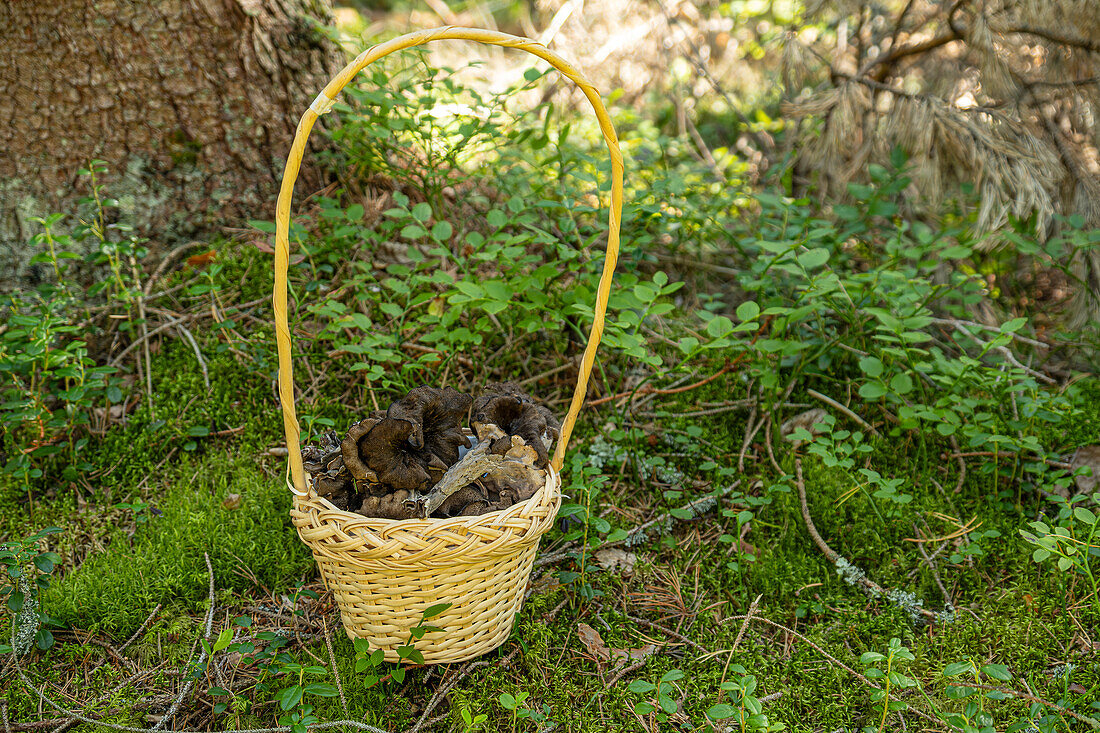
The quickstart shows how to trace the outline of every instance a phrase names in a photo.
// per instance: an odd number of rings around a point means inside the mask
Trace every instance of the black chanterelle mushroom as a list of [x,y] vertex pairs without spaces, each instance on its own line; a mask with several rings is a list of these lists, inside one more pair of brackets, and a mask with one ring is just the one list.
[[463,432],[462,425],[469,411],[473,398],[450,387],[442,389],[425,386],[421,386],[410,391],[405,397],[391,405],[386,413],[388,418],[406,420],[414,426],[409,438],[410,446],[440,460],[444,470],[458,461],[460,447],[469,448],[471,443]]
[[373,418],[367,418],[352,425],[340,445],[340,449],[344,464],[353,477],[358,480],[372,480],[377,483],[377,478],[367,466],[359,444],[380,420]]
[[427,469],[427,462],[421,452],[408,441],[414,431],[414,425],[408,420],[387,417],[377,422],[358,442],[358,454],[364,461],[367,468],[375,473],[379,482],[395,490],[419,490],[430,486],[432,481]]
[[302,450],[303,468],[312,476],[313,487],[318,495],[327,499],[339,508],[346,509],[355,503],[354,478],[349,472],[344,462],[339,439],[334,431],[329,431],[321,435],[317,445],[307,446]]
[[537,454],[536,467],[543,468],[548,464],[548,444],[559,437],[560,424],[549,409],[536,403],[517,385],[511,382],[489,384],[474,404],[472,421],[474,430],[480,440],[486,439],[484,425],[495,425],[507,434],[521,437]]

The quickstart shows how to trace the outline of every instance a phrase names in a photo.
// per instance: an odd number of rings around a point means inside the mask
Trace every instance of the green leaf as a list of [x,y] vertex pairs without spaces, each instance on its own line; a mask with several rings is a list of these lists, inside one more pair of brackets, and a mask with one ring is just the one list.
[[441,614],[453,607],[451,603],[439,603],[431,606],[424,611],[423,618],[428,619],[432,618]]
[[953,677],[963,673],[971,669],[971,665],[968,663],[963,663],[956,662],[947,665],[942,673],[946,677]]
[[1076,519],[1090,526],[1095,524],[1097,520],[1096,515],[1088,509],[1084,507],[1075,507],[1073,512]]
[[1066,557],[1061,557],[1057,562],[1057,566],[1061,571],[1065,571],[1071,568],[1073,564],[1073,559]]
[[339,694],[337,688],[329,683],[311,683],[304,688],[304,693],[324,697],[335,697]]
[[51,573],[54,568],[55,564],[52,558],[45,553],[35,556],[33,563],[40,572],[47,574]]
[[957,245],[946,248],[940,252],[940,256],[945,259],[962,259],[970,256],[972,252],[972,248],[962,245]]
[[276,697],[279,701],[280,707],[283,711],[288,711],[295,707],[301,700],[304,692],[302,687],[297,685],[283,689]]
[[429,204],[422,202],[415,205],[411,211],[413,218],[425,224],[432,216],[432,210]]
[[902,373],[894,376],[890,382],[890,388],[895,394],[902,395],[909,393],[914,387],[912,378],[908,374]]
[[986,664],[981,667],[981,671],[988,676],[1001,681],[1011,681],[1012,676],[1006,665],[998,664]]
[[859,367],[862,372],[868,376],[874,378],[881,376],[884,370],[884,365],[878,358],[870,356],[860,358]]
[[637,679],[628,684],[627,689],[636,694],[647,694],[656,689],[656,686],[652,683],[646,680]]
[[501,705],[508,710],[515,710],[517,706],[517,703],[514,697],[508,693],[501,693],[498,698]]
[[453,233],[453,227],[449,222],[441,221],[432,226],[431,233],[432,237],[437,240],[443,242],[448,241],[451,237]]
[[731,320],[724,316],[717,316],[708,322],[706,330],[708,334],[713,338],[720,338],[729,334],[733,329],[733,324]]
[[886,389],[881,383],[875,382],[869,382],[860,386],[858,394],[865,399],[872,400],[879,399],[887,393]]
[[738,306],[736,310],[736,315],[739,321],[743,322],[755,320],[760,315],[760,307],[755,301],[745,301]]
[[229,646],[232,642],[233,636],[233,632],[231,628],[224,628],[219,634],[213,647],[213,652],[216,653],[221,651]]
[[265,233],[275,233],[276,229],[275,222],[256,220],[247,220],[248,225]]
[[1027,323],[1027,318],[1020,317],[1011,320],[1002,325],[1000,331],[1002,333],[1014,333]]
[[707,717],[714,721],[723,720],[732,717],[736,714],[736,710],[730,705],[723,703],[712,705],[706,712]]
[[817,248],[801,253],[798,257],[799,264],[807,270],[814,269],[823,265],[829,260],[830,256],[829,250],[825,248]]
[[698,339],[689,336],[681,339],[678,344],[678,347],[683,354],[687,355],[695,351],[699,345]]

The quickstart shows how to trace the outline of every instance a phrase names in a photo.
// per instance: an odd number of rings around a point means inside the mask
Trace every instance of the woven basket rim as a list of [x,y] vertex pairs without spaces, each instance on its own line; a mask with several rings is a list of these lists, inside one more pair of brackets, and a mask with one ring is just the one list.
[[536,542],[553,527],[562,498],[560,474],[550,469],[542,487],[530,498],[503,509],[476,516],[456,517],[445,519],[417,519],[395,520],[372,518],[338,509],[315,494],[308,496],[295,496],[291,516],[301,538],[314,552],[340,562],[366,568],[436,568],[484,562],[489,559],[513,554]]
[[[400,527],[407,530],[414,529],[444,529],[491,524],[493,520],[519,507],[534,504],[536,500],[548,493],[549,488],[556,483],[560,495],[561,478],[559,473],[550,466],[546,466],[547,478],[542,487],[528,499],[518,502],[507,508],[474,516],[461,516],[446,518],[402,519],[398,520],[369,517],[358,513],[340,509],[327,499],[316,494],[311,481],[307,481],[308,493],[304,496],[295,494],[294,499],[295,504],[311,501],[319,503],[326,508],[326,521],[337,521],[350,522],[367,527],[373,531],[385,531]],[[553,496],[545,496],[544,504],[553,502]]]

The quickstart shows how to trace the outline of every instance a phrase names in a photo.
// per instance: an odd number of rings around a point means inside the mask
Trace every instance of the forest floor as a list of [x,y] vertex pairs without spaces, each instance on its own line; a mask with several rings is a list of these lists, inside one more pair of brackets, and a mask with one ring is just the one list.
[[[462,715],[487,716],[483,728],[580,731],[698,729],[713,706],[757,699],[769,722],[793,730],[881,729],[883,704],[873,699],[879,680],[864,653],[887,653],[894,637],[914,656],[893,664],[920,687],[897,685],[890,696],[906,706],[886,719],[886,729],[946,730],[940,720],[976,701],[998,731],[1019,719],[1045,720],[1044,730],[1079,730],[1097,696],[1097,607],[1080,579],[1034,564],[1018,535],[1023,515],[1043,508],[1035,499],[998,489],[975,462],[961,475],[958,463],[903,439],[871,439],[870,462],[902,481],[918,509],[878,517],[865,496],[842,501],[851,484],[819,463],[783,449],[773,466],[760,440],[744,441],[749,423],[742,380],[729,373],[690,393],[652,400],[637,415],[642,448],[628,440],[615,409],[587,409],[573,453],[607,478],[593,512],[631,533],[629,542],[607,543],[584,573],[557,530],[545,539],[514,633],[500,649],[472,663],[410,669],[402,684],[389,679],[368,689],[333,602],[287,519],[290,497],[283,482],[282,437],[267,383],[249,374],[229,356],[210,360],[211,393],[205,393],[191,350],[178,342],[156,356],[158,412],[196,411],[216,430],[196,452],[149,439],[142,423],[115,428],[95,456],[94,488],[4,499],[3,532],[53,526],[65,569],[43,602],[57,622],[54,648],[21,659],[23,680],[7,661],[3,694],[10,730],[48,730],[68,719],[54,704],[106,722],[145,728],[181,698],[172,728],[214,730],[271,726],[280,715],[274,694],[294,679],[293,669],[264,674],[242,654],[223,651],[192,676],[201,641],[235,628],[237,640],[273,631],[289,640],[289,655],[344,691],[337,698],[307,697],[318,720],[358,720],[386,730],[469,729]],[[802,459],[809,512],[823,540],[882,586],[912,595],[902,603],[867,596],[815,547],[801,514],[798,490],[774,493],[764,508],[762,486],[792,473]],[[634,462],[663,453],[681,475],[639,476]],[[671,722],[636,713],[640,702],[661,700],[646,684],[661,681]],[[819,403],[795,389],[785,410],[797,413]],[[1090,409],[1070,431],[1085,431],[1100,419],[1095,391]],[[520,701],[518,719],[501,701],[505,692]],[[726,468],[721,477],[691,468],[713,463]],[[962,693],[1005,689],[992,700]],[[915,607],[938,612],[934,621],[914,614]],[[966,665],[959,677],[943,677],[952,665]],[[727,681],[746,684],[723,692]]]

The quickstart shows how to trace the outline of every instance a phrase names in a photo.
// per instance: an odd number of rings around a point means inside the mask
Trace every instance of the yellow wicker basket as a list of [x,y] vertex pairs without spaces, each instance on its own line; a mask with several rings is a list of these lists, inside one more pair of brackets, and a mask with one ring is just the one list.
[[[587,384],[600,339],[618,249],[623,187],[623,163],[612,123],[594,87],[570,64],[535,41],[493,31],[447,26],[404,35],[366,50],[332,79],[301,118],[285,168],[276,209],[275,273],[273,302],[279,360],[279,391],[289,458],[289,487],[294,494],[291,517],[301,539],[310,547],[326,585],[335,595],[348,636],[370,640],[371,648],[382,649],[388,661],[398,661],[396,647],[410,643],[410,629],[419,624],[427,607],[448,602],[451,608],[429,621],[442,631],[428,633],[414,644],[428,664],[465,661],[498,647],[508,636],[523,599],[540,537],[552,527],[561,500],[559,476],[567,443],[586,394]],[[532,498],[501,511],[474,517],[396,521],[369,518],[340,510],[310,490],[303,468],[294,400],[290,335],[287,318],[290,209],[294,186],[312,125],[360,70],[392,52],[442,39],[469,40],[524,50],[548,62],[578,86],[590,102],[607,143],[612,163],[612,186],[606,259],[597,292],[594,323],[579,369],[578,380],[550,466],[547,483]]]

